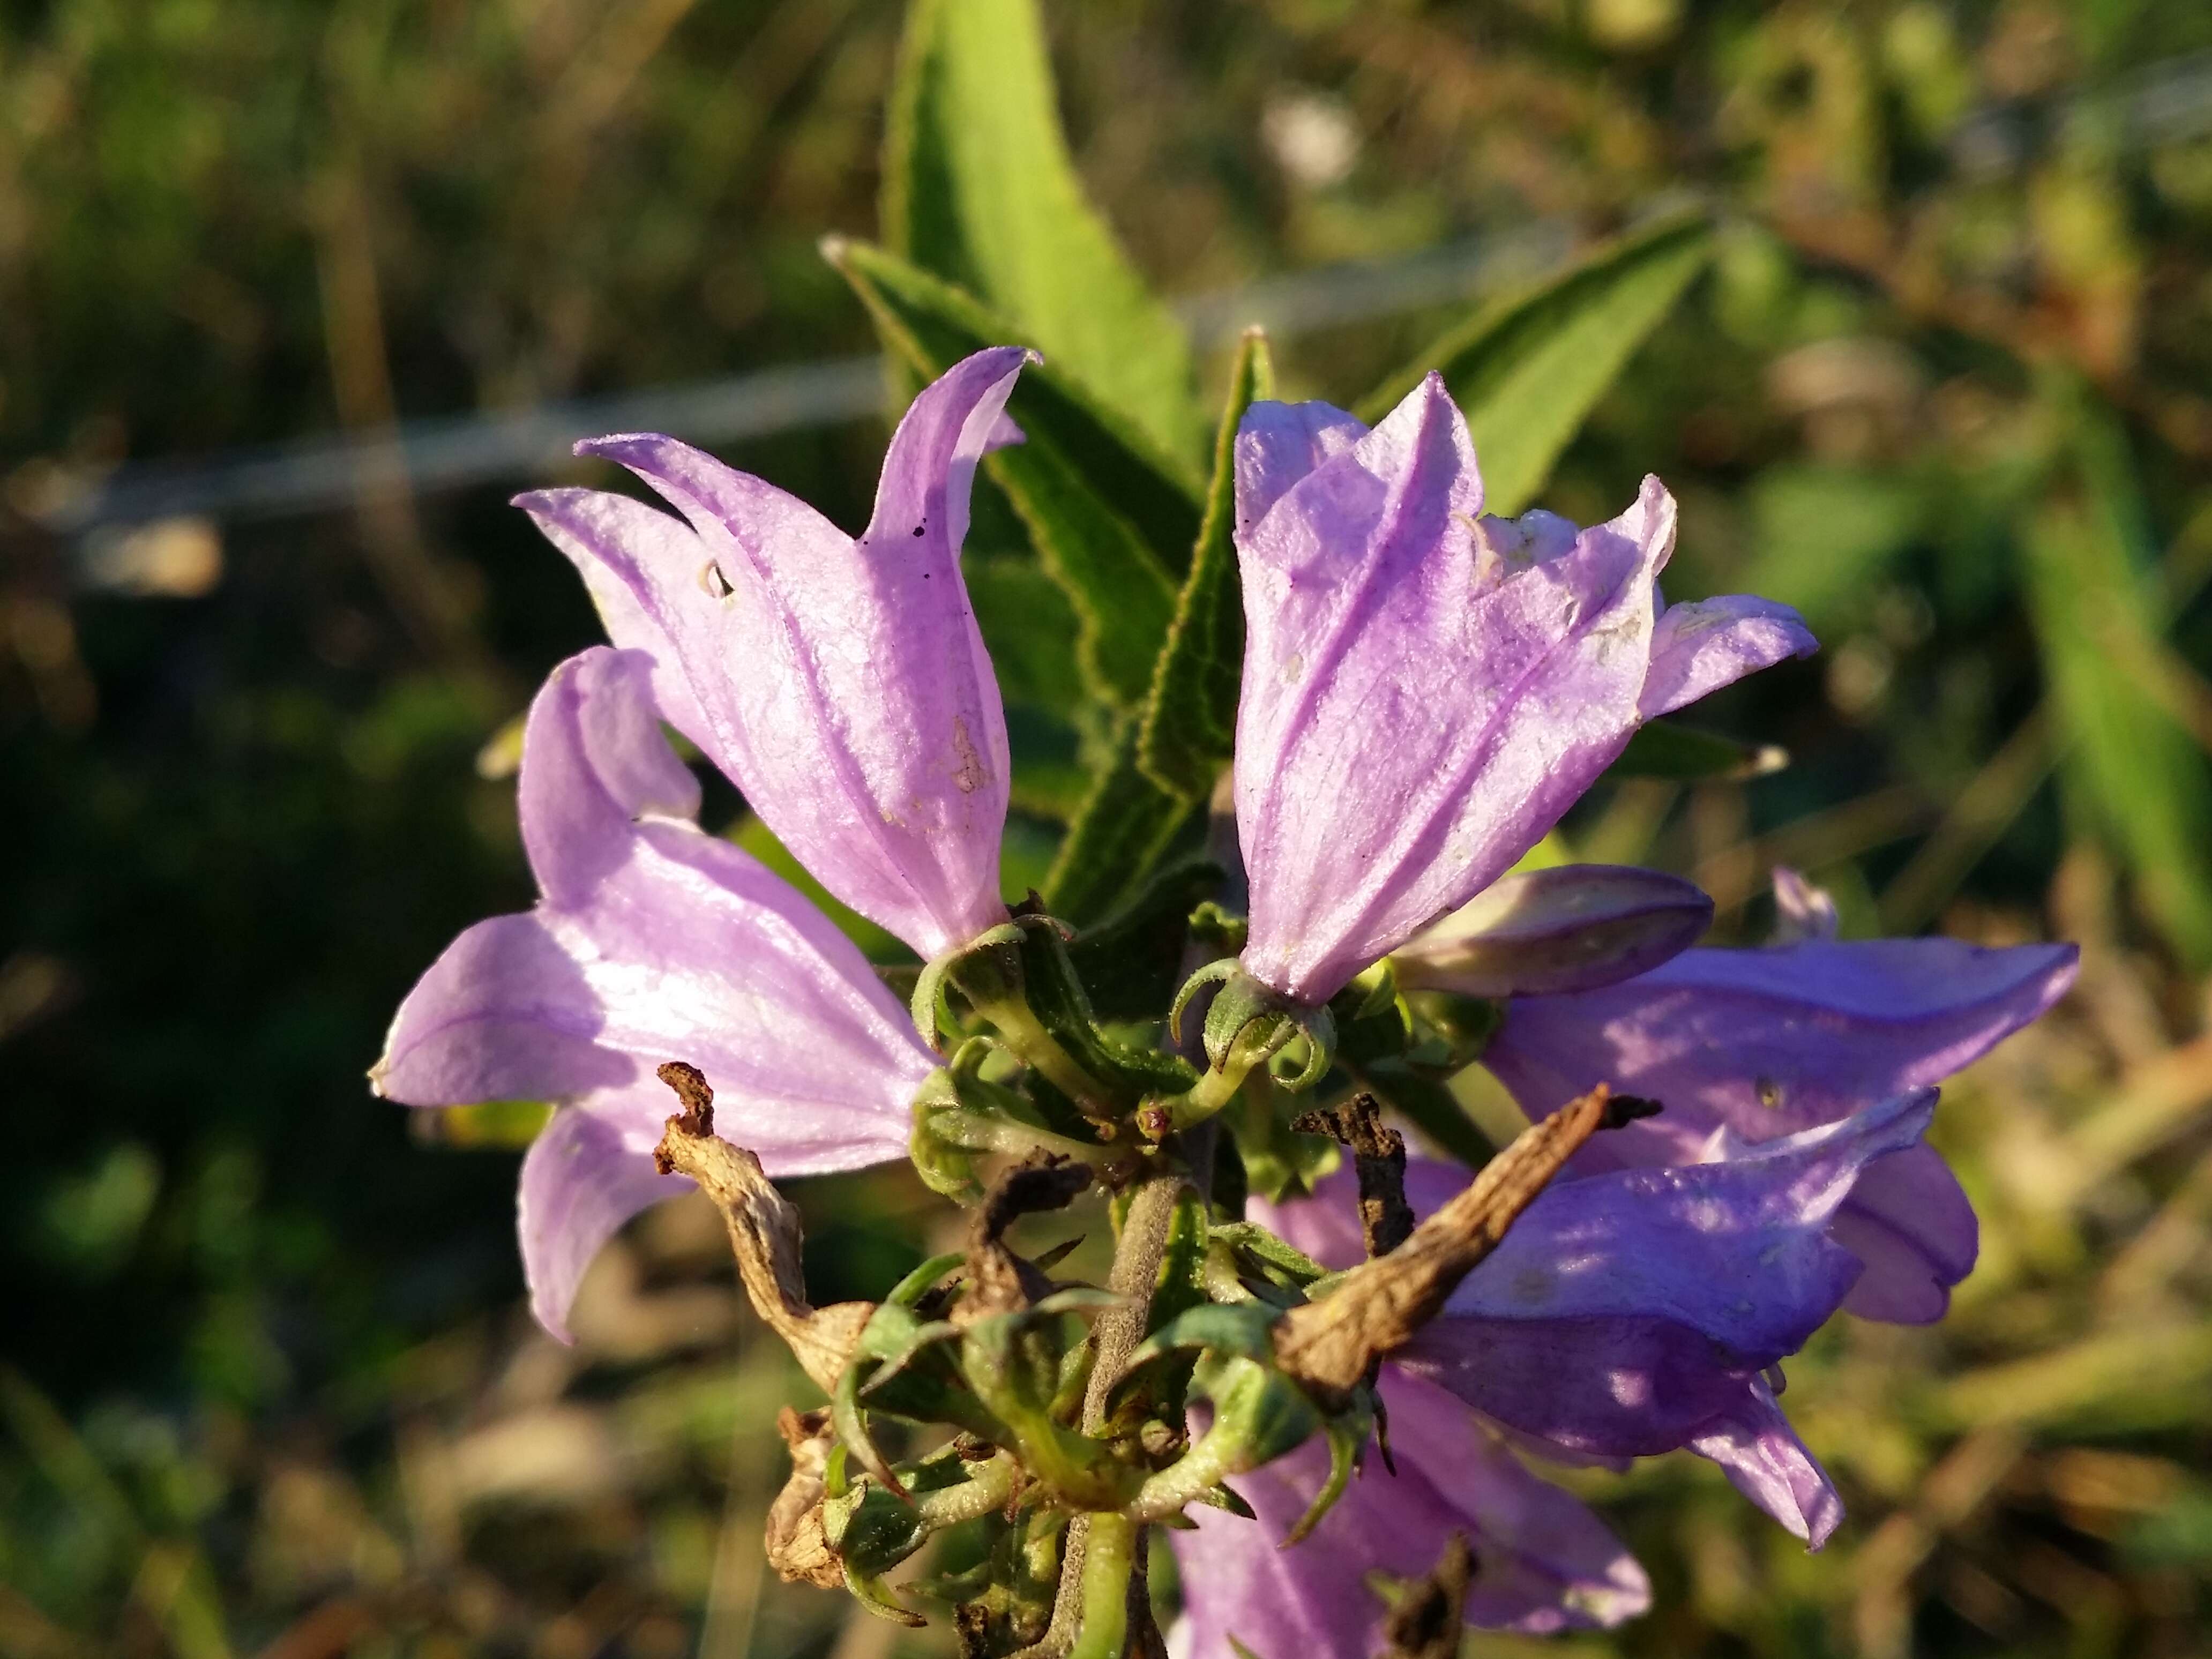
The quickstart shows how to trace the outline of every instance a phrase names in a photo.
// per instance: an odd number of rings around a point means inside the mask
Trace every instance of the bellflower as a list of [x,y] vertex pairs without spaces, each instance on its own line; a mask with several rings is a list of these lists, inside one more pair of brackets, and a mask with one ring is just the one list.
[[691,1183],[655,1173],[651,1152],[674,1104],[654,1069],[672,1058],[699,1065],[718,1090],[721,1127],[775,1176],[847,1170],[906,1156],[911,1101],[936,1062],[915,1039],[904,1012],[854,946],[796,891],[738,848],[697,828],[698,786],[659,731],[651,684],[659,666],[642,653],[595,647],[557,667],[531,706],[518,794],[523,840],[541,896],[533,909],[471,926],[435,962],[400,1006],[371,1080],[382,1096],[419,1107],[521,1098],[565,1102],[524,1158],[519,1211],[521,1249],[537,1317],[559,1337],[583,1271],[603,1243],[631,1215]]
[[[1856,1258],[1827,1235],[1833,1215],[1869,1163],[1917,1144],[1933,1113],[1933,1091],[1919,1091],[1797,1136],[1749,1146],[1723,1132],[1694,1165],[1570,1176],[1547,1188],[1451,1297],[1443,1314],[1382,1368],[1382,1391],[1400,1473],[1393,1477],[1374,1456],[1310,1538],[1285,1551],[1278,1547],[1322,1483],[1326,1462],[1315,1446],[1231,1482],[1259,1514],[1259,1524],[1201,1512],[1197,1532],[1171,1535],[1183,1571],[1194,1659],[1230,1659],[1231,1636],[1258,1654],[1373,1652],[1382,1606],[1360,1582],[1367,1570],[1413,1577],[1432,1569],[1451,1531],[1466,1530],[1481,1563],[1470,1622],[1533,1632],[1618,1621],[1643,1611],[1649,1596],[1641,1571],[1576,1498],[1550,1487],[1508,1455],[1508,1443],[1567,1462],[1620,1461],[1686,1447],[1717,1462],[1743,1493],[1816,1548],[1843,1513],[1831,1482],[1782,1416],[1766,1375],[1834,1312],[1861,1272]],[[1340,1171],[1306,1200],[1255,1209],[1255,1217],[1328,1266],[1352,1266],[1363,1249],[1349,1171]],[[1437,1209],[1466,1182],[1464,1171],[1418,1159],[1407,1169],[1407,1192],[1418,1213]]]
[[1373,430],[1327,404],[1255,404],[1236,445],[1237,525],[1248,633],[1236,741],[1236,812],[1252,892],[1246,973],[1296,1003],[1322,1003],[1357,973],[1469,899],[1511,867],[1619,755],[1637,726],[1784,658],[1811,652],[1815,641],[1789,607],[1745,596],[1666,606],[1656,583],[1674,546],[1675,503],[1655,477],[1620,518],[1584,531],[1545,512],[1510,521],[1480,516],[1484,495],[1468,428],[1439,376],[1431,374]]
[[653,695],[664,716],[721,768],[780,841],[837,897],[932,959],[1007,920],[998,884],[1010,765],[1001,700],[967,596],[959,565],[975,464],[987,451],[1016,437],[1002,410],[1030,352],[1006,346],[969,356],[919,394],[891,438],[869,526],[856,540],[798,499],[671,438],[647,434],[601,438],[577,448],[624,465],[682,513],[680,520],[623,495],[580,489],[537,491],[517,500],[585,576],[612,642],[650,657]]
[[1443,1388],[1387,1366],[1376,1390],[1388,1413],[1397,1469],[1393,1474],[1370,1449],[1363,1471],[1309,1536],[1289,1549],[1279,1547],[1328,1476],[1328,1451],[1317,1440],[1231,1483],[1255,1511],[1256,1521],[1194,1505],[1195,1529],[1169,1534],[1181,1572],[1187,1620],[1170,1639],[1177,1659],[1236,1659],[1235,1642],[1261,1659],[1370,1655],[1377,1650],[1383,1605],[1366,1580],[1371,1572],[1411,1580],[1432,1571],[1452,1533],[1465,1533],[1478,1564],[1466,1607],[1468,1621],[1481,1627],[1538,1634],[1618,1624],[1644,1613],[1651,1601],[1648,1578],[1632,1556],[1579,1498],[1529,1471],[1494,1431]]
[[[1690,948],[1645,972],[1610,983],[1527,985],[1551,994],[1513,995],[1482,1059],[1532,1117],[1544,1115],[1603,1080],[1621,1091],[1661,1099],[1667,1109],[1586,1148],[1580,1161],[1666,1164],[1693,1160],[1714,1130],[1724,1127],[1745,1141],[1763,1142],[1838,1121],[1861,1103],[1939,1083],[2045,1012],[2073,982],[2079,960],[2074,945],[1987,948],[1942,938],[1844,942],[1834,939],[1833,911],[1788,872],[1778,876],[1787,943],[1754,949]],[[1863,1316],[1911,1323],[1937,1320],[1976,1258],[1978,1230],[1971,1205],[1940,1154],[1919,1145],[1881,1158],[1858,1182],[1836,1216],[1832,1232],[1868,1265],[1844,1305]],[[1503,988],[1496,974],[1458,982],[1448,969],[1420,969],[1425,981],[1495,996]]]

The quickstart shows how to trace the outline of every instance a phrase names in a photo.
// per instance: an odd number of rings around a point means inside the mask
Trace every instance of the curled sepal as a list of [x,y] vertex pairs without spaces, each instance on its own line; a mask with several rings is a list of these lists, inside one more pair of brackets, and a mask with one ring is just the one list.
[[[851,1361],[835,1380],[830,1405],[831,1419],[844,1452],[887,1491],[903,1500],[908,1495],[902,1482],[873,1441],[867,1426],[867,1412],[879,1411],[920,1422],[948,1423],[994,1440],[1005,1432],[988,1410],[966,1390],[951,1357],[957,1327],[922,1319],[908,1306],[888,1301],[877,1307],[855,1343]],[[946,1271],[939,1260],[927,1263],[900,1284],[916,1297]],[[914,1279],[933,1268],[937,1269],[917,1287]]]
[[1365,1389],[1355,1395],[1355,1407],[1322,1424],[1330,1454],[1329,1476],[1304,1514],[1285,1537],[1279,1547],[1288,1549],[1306,1538],[1342,1496],[1358,1467],[1373,1422],[1373,1410]]
[[1308,1039],[1310,1052],[1307,1066],[1297,1077],[1280,1080],[1293,1091],[1311,1086],[1325,1073],[1333,1058],[1335,1043],[1335,1020],[1327,1007],[1297,1004],[1232,964],[1209,1006],[1203,1034],[1206,1054],[1215,1070],[1237,1075],[1271,1058],[1300,1034]]
[[848,1562],[843,1564],[846,1589],[866,1611],[877,1617],[908,1628],[926,1627],[927,1619],[900,1603],[879,1575],[863,1573]]
[[1000,945],[1019,944],[1022,932],[1011,921],[994,926],[957,950],[935,957],[924,965],[917,978],[909,1006],[915,1030],[934,1051],[944,1052],[946,1036],[961,1035],[946,1002],[945,993],[957,967],[964,961]]
[[[909,1139],[909,1156],[917,1173],[932,1191],[966,1206],[980,1200],[983,1188],[975,1173],[972,1152],[941,1133],[938,1123],[940,1114],[926,1095],[916,1098],[912,1109],[914,1126]],[[933,1073],[933,1082],[944,1073]]]

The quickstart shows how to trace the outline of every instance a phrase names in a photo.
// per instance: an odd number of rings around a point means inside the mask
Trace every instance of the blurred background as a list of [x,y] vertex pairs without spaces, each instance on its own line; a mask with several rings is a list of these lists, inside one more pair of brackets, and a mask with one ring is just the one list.
[[[763,1576],[757,1528],[783,1469],[769,1419],[802,1384],[748,1325],[712,1215],[668,1206],[606,1254],[560,1349],[526,1315],[511,1233],[518,1123],[489,1113],[407,1115],[362,1080],[398,997],[461,926],[530,901],[502,737],[548,667],[599,636],[580,584],[504,499],[578,471],[565,441],[623,427],[676,430],[860,525],[885,430],[873,336],[817,239],[876,233],[879,146],[902,15],[894,0],[17,0],[0,15],[0,1085],[8,1145],[0,1158],[0,1654],[866,1656],[951,1650]],[[1851,1507],[1836,1544],[1810,1559],[1690,1458],[1576,1477],[1653,1571],[1658,1611],[1571,1656],[2197,1655],[2212,1644],[2212,11],[2195,0],[1914,0],[1773,6],[1681,0],[1052,1],[1046,21],[1077,166],[1135,260],[1192,325],[1210,400],[1237,326],[1269,322],[1288,395],[1352,398],[1478,299],[1672,204],[1718,215],[1713,258],[1568,450],[1541,499],[1578,521],[1608,517],[1656,470],[1684,505],[1674,596],[1751,590],[1802,607],[1826,648],[1715,700],[1700,720],[1790,749],[1792,767],[1746,783],[1633,782],[1593,798],[1568,828],[1581,856],[1664,864],[1715,893],[1726,939],[1759,938],[1768,866],[1795,863],[1836,892],[1847,929],[2081,940],[2084,971],[2067,1005],[1949,1089],[1939,1130],[1984,1216],[1984,1259],[1945,1325],[1912,1332],[1839,1320],[1792,1369],[1789,1406]],[[877,1291],[945,1223],[920,1186],[890,1174],[800,1185],[819,1295]],[[1030,769],[1009,860],[1017,888],[1049,857],[1084,736],[1051,717],[1067,660],[1045,631],[995,639]],[[1005,571],[1026,557],[1015,520],[983,505],[971,547]],[[1547,1645],[1478,1637],[1481,1656]]]

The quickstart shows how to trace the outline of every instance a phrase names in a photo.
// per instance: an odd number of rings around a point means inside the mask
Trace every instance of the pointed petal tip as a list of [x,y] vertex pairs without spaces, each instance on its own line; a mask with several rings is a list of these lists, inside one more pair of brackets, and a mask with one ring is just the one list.
[[579,457],[597,457],[627,463],[627,457],[662,447],[690,447],[679,441],[664,434],[643,432],[612,434],[576,441],[572,452]]

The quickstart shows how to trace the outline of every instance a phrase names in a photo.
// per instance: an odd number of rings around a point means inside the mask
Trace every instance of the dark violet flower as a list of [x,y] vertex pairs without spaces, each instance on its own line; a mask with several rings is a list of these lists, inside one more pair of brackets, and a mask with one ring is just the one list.
[[975,467],[983,453],[1013,437],[1003,406],[1030,353],[1009,346],[970,356],[921,392],[900,423],[886,454],[870,526],[855,540],[798,499],[671,438],[648,434],[604,437],[578,447],[625,465],[682,512],[680,520],[623,495],[578,489],[538,491],[517,500],[585,575],[613,643],[651,657],[653,691],[664,716],[722,768],[776,836],[834,896],[934,958],[1007,919],[999,889],[1000,844],[1010,782],[1001,697],[967,598],[959,563]]
[[[1694,1160],[1717,1127],[1757,1143],[1838,1121],[1862,1103],[1940,1082],[2042,1015],[2073,983],[2079,951],[2069,945],[1986,948],[1943,938],[1841,942],[1832,938],[1832,908],[1790,872],[1781,873],[1785,944],[1759,949],[1691,949],[1644,974],[1592,989],[1512,998],[1483,1059],[1531,1116],[1542,1116],[1602,1080],[1620,1091],[1663,1101],[1665,1110],[1586,1148],[1581,1160],[1666,1165]],[[1869,1170],[1837,1215],[1832,1232],[1868,1265],[1845,1307],[1864,1316],[1913,1323],[1937,1320],[1976,1258],[1978,1230],[1971,1205],[1939,1153],[1922,1145],[1891,1154]]]
[[[1922,1090],[1800,1135],[1753,1146],[1717,1136],[1704,1164],[1568,1177],[1548,1187],[1452,1296],[1443,1314],[1383,1368],[1382,1389],[1400,1474],[1391,1477],[1375,1455],[1312,1535],[1285,1551],[1278,1547],[1322,1482],[1325,1460],[1315,1447],[1231,1482],[1259,1513],[1259,1524],[1204,1512],[1196,1533],[1174,1534],[1190,1618],[1190,1659],[1229,1659],[1232,1635],[1257,1654],[1372,1653],[1383,1604],[1359,1583],[1368,1570],[1411,1577],[1432,1568],[1452,1530],[1466,1530],[1484,1567],[1468,1615],[1478,1625],[1537,1632],[1617,1621],[1641,1612],[1649,1598],[1641,1572],[1579,1502],[1522,1468],[1506,1444],[1568,1462],[1614,1462],[1686,1447],[1719,1463],[1744,1494],[1817,1548],[1843,1513],[1831,1483],[1783,1418],[1765,1376],[1834,1312],[1861,1271],[1857,1259],[1827,1236],[1835,1211],[1869,1162],[1917,1144],[1933,1113],[1934,1091]],[[1340,1172],[1310,1200],[1255,1209],[1255,1216],[1327,1266],[1351,1266],[1362,1253],[1349,1172]],[[1407,1186],[1417,1212],[1430,1213],[1465,1183],[1464,1171],[1416,1161]]]
[[1321,1003],[1360,971],[1504,875],[1618,756],[1636,727],[1758,669],[1815,647],[1798,617],[1785,606],[1742,596],[1667,607],[1656,581],[1674,549],[1674,502],[1655,477],[1620,518],[1583,531],[1546,513],[1511,521],[1480,517],[1484,495],[1467,427],[1438,376],[1431,375],[1373,430],[1322,403],[1254,404],[1237,439],[1237,525],[1248,635],[1237,737],[1236,807],[1252,900],[1245,971],[1295,1002]]
[[1390,1368],[1377,1389],[1389,1414],[1397,1470],[1394,1475],[1370,1449],[1363,1471],[1307,1539],[1285,1550],[1278,1546],[1302,1516],[1328,1474],[1328,1451],[1318,1441],[1231,1482],[1256,1513],[1255,1521],[1194,1505],[1195,1529],[1169,1534],[1182,1575],[1186,1619],[1169,1639],[1176,1659],[1237,1659],[1232,1639],[1261,1659],[1370,1655],[1377,1650],[1383,1604],[1366,1579],[1371,1572],[1408,1580],[1432,1571],[1452,1533],[1465,1533],[1479,1565],[1467,1606],[1471,1624],[1534,1634],[1620,1624],[1649,1608],[1650,1583],[1633,1557],[1578,1498],[1528,1470],[1492,1429],[1442,1388]]
[[594,647],[558,666],[532,704],[518,791],[523,838],[542,897],[532,911],[479,922],[454,940],[401,1004],[371,1079],[380,1095],[420,1107],[515,1098],[567,1101],[525,1157],[520,1182],[520,1245],[537,1317],[557,1336],[591,1256],[629,1216],[691,1183],[655,1173],[650,1152],[674,1103],[654,1069],[673,1057],[700,1066],[718,1090],[720,1127],[777,1176],[846,1170],[906,1156],[911,1101],[936,1062],[915,1039],[905,1012],[851,943],[802,896],[741,849],[696,827],[698,786],[659,732],[649,684],[654,664],[641,653]]

